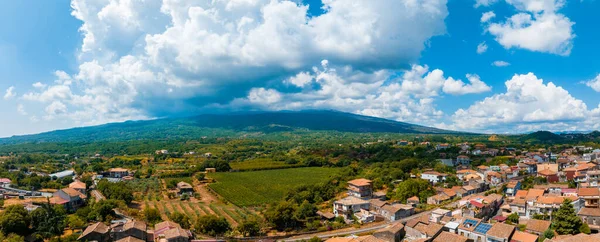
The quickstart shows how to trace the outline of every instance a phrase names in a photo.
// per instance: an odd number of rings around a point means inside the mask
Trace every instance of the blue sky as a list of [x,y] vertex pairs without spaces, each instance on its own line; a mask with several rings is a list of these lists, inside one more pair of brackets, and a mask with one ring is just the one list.
[[37,2],[27,0],[6,2],[0,12],[0,105],[4,112],[0,137],[129,120],[248,110],[278,110],[331,109],[450,129],[492,133],[517,133],[544,129],[558,131],[599,129],[600,113],[600,64],[596,57],[600,55],[597,45],[600,2],[587,0],[405,0],[401,1],[331,0],[325,5],[320,1],[244,0],[180,3],[169,1],[102,1],[62,0]]

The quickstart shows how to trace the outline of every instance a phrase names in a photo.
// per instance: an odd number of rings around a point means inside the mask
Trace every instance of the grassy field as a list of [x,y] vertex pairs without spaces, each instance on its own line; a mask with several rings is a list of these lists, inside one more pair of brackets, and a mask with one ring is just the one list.
[[287,168],[296,167],[300,165],[287,164],[281,161],[274,161],[270,159],[262,158],[257,159],[248,160],[241,162],[231,162],[230,165],[233,170],[245,171],[250,170],[263,170],[283,168]]
[[168,215],[176,211],[185,214],[194,222],[199,216],[212,214],[221,217],[225,217],[231,224],[236,225],[242,222],[249,216],[255,215],[254,213],[248,210],[231,205],[228,205],[220,203],[205,204],[201,202],[182,201],[172,200],[166,201],[144,201],[144,206],[148,208],[155,208],[159,210],[163,219],[168,220]]
[[334,168],[306,167],[308,168],[299,168],[244,172],[220,173],[210,173],[209,177],[216,179],[216,183],[210,184],[211,188],[230,202],[240,206],[247,206],[262,205],[280,200],[286,193],[295,187],[304,184],[313,184],[326,181],[330,176],[339,170]]

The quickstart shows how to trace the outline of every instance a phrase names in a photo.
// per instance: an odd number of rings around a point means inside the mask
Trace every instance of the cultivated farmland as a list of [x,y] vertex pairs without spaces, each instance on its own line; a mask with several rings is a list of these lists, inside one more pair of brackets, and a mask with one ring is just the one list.
[[310,184],[314,184],[327,181],[329,177],[337,172],[338,168],[307,167],[309,168],[298,168],[275,170],[254,171],[248,172],[210,173],[208,176],[215,179],[216,183],[209,184],[211,188],[230,202],[240,206],[247,206],[264,205],[281,199],[290,190],[300,185]]

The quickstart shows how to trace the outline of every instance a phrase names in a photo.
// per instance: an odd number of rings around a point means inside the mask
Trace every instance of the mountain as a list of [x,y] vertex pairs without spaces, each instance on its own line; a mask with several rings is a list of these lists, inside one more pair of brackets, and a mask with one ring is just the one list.
[[520,139],[521,141],[533,143],[553,143],[563,141],[565,140],[565,138],[557,134],[547,131],[538,131],[527,135],[522,136]]
[[457,134],[458,132],[451,131],[384,119],[334,111],[281,111],[279,112],[262,112],[219,114],[207,114],[193,117],[160,119],[141,121],[132,121],[54,131],[33,135],[15,136],[8,138],[0,139],[0,144],[8,144],[42,142],[81,142],[104,141],[119,141],[153,139],[180,138],[188,139],[199,138],[203,136],[230,136],[242,133],[265,133],[299,131],[331,131],[360,133],[379,132],[427,134]]

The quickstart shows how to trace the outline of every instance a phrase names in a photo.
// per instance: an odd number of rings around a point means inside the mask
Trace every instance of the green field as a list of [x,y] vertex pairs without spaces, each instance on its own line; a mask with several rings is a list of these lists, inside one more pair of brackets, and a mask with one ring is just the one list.
[[295,165],[293,164],[287,164],[281,161],[274,161],[270,159],[262,158],[248,160],[240,162],[230,162],[230,165],[233,170],[245,171],[254,170],[258,170],[279,169],[297,167],[301,165],[297,164]]
[[245,206],[264,205],[281,199],[290,190],[300,185],[307,184],[312,184],[327,181],[330,176],[338,171],[338,168],[306,167],[308,168],[297,168],[274,170],[243,172],[221,173],[213,173],[208,176],[217,180],[217,182],[209,185],[212,189],[229,201],[239,206]]

